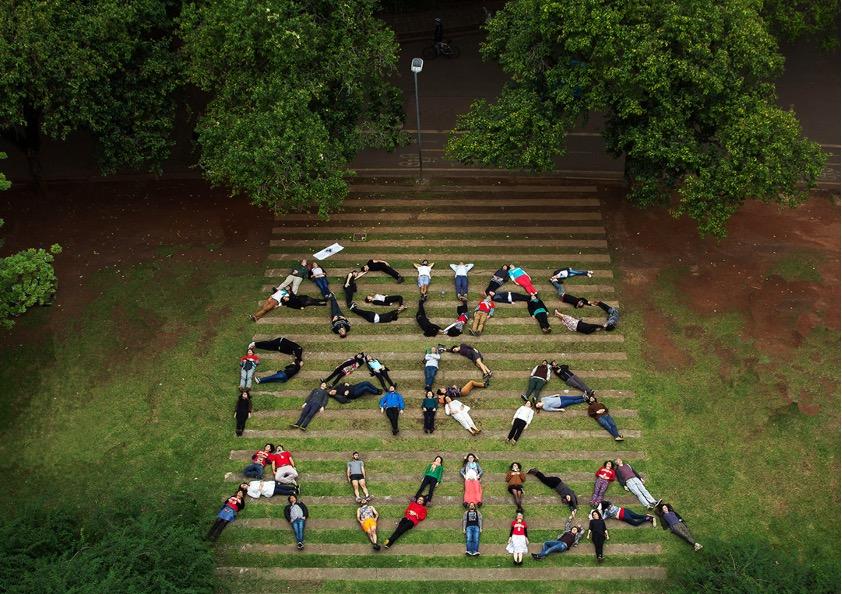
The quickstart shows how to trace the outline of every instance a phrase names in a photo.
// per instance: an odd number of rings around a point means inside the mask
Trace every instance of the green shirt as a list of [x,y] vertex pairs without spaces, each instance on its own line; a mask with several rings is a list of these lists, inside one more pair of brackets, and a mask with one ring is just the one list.
[[422,402],[422,409],[428,410],[436,410],[438,406],[438,402],[437,398],[433,397],[434,398],[424,398]]
[[306,266],[302,265],[297,261],[292,267],[291,271],[292,270],[298,273],[299,276],[306,279],[308,276],[308,270]]
[[443,465],[441,465],[434,467],[431,463],[427,468],[425,472],[425,476],[430,476],[434,478],[439,482],[441,482],[443,471]]

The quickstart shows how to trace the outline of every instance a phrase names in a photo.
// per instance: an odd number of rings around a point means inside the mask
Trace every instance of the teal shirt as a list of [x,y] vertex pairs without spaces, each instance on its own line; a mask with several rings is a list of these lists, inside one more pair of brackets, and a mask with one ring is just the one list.
[[434,467],[431,463],[427,468],[425,472],[425,476],[430,476],[434,478],[439,482],[441,482],[443,473],[443,465],[441,465]]
[[437,398],[433,397],[434,398],[424,398],[422,402],[422,409],[430,411],[433,410],[437,410],[438,402]]

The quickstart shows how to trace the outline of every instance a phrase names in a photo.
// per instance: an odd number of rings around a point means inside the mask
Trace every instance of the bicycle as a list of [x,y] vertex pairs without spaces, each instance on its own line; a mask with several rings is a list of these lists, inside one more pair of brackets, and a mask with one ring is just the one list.
[[460,49],[450,40],[444,40],[427,47],[422,50],[422,57],[425,59],[431,60],[441,56],[448,58],[458,58],[461,53]]

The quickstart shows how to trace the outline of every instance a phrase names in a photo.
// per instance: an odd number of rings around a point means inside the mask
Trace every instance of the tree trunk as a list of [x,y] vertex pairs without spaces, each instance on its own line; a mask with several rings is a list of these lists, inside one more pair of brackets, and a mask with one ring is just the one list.
[[46,195],[46,183],[43,177],[42,168],[40,160],[40,146],[41,136],[40,131],[41,115],[40,111],[30,107],[25,107],[23,112],[27,122],[24,127],[16,126],[3,132],[2,136],[10,142],[24,154],[33,186],[39,194]]

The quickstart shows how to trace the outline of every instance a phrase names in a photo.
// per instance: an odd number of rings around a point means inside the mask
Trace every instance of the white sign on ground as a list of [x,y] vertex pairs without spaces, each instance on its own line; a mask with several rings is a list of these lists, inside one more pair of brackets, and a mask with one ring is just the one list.
[[345,248],[338,243],[335,243],[317,252],[312,256],[318,260],[323,260],[338,252],[342,251]]

